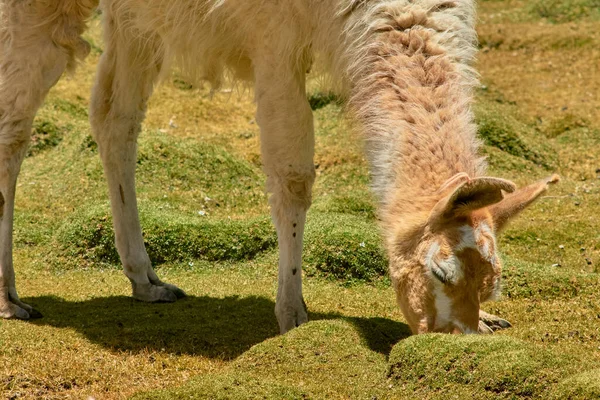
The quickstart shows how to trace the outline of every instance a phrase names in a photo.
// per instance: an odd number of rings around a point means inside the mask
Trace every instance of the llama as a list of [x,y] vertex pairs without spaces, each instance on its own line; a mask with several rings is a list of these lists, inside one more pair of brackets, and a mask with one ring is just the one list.
[[[479,303],[498,295],[501,265],[496,254],[495,232],[557,180],[555,176],[519,190],[509,181],[484,176],[485,162],[479,154],[471,110],[471,90],[478,80],[471,66],[475,53],[474,8],[472,0],[201,0],[102,0],[105,49],[100,61],[91,102],[90,119],[108,183],[117,249],[136,300],[172,302],[185,295],[181,289],[161,281],[153,270],[143,243],[136,202],[135,186],[136,142],[149,98],[155,85],[174,63],[193,79],[205,79],[217,88],[226,76],[254,83],[264,174],[279,247],[279,275],[275,312],[282,334],[308,320],[302,293],[302,243],[307,211],[311,203],[311,188],[315,178],[313,121],[305,90],[306,73],[314,64],[330,76],[333,85],[347,102],[347,113],[364,136],[390,262],[390,273],[400,306],[413,332],[489,332],[493,328],[508,326],[506,321],[479,311]],[[12,230],[15,184],[29,138],[32,120],[46,93],[62,74],[87,54],[89,48],[80,37],[96,0],[40,0],[33,2],[0,0],[0,196],[2,206],[0,236],[0,317],[28,319],[40,314],[18,298],[12,262]]]

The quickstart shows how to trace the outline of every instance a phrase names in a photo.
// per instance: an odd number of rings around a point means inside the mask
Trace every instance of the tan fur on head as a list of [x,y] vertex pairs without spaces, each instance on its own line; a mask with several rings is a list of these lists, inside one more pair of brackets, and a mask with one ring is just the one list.
[[[496,233],[503,224],[540,196],[550,184],[558,180],[556,175],[516,191],[512,182],[493,178],[481,178],[469,179],[460,173],[452,177],[436,191],[437,196],[444,196],[433,205],[430,214],[420,213],[420,217],[410,219],[407,224],[400,215],[387,247],[390,253],[390,271],[400,306],[414,333],[437,332],[462,333],[474,333],[478,331],[480,303],[495,299],[500,295],[501,263],[497,253]],[[453,193],[445,193],[454,185]],[[512,192],[504,198],[505,192]]]

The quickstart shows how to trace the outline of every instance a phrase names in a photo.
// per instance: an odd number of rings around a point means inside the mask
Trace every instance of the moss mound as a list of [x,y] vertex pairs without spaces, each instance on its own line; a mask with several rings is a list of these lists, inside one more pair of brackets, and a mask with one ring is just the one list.
[[198,142],[194,140],[177,138],[156,131],[145,133],[139,142],[136,177],[139,183],[139,191],[143,192],[145,184],[155,185],[160,184],[165,188],[174,187],[189,190],[199,186],[206,190],[218,190],[224,194],[243,192],[254,189],[263,190],[263,180],[262,175],[258,169],[247,162],[234,156],[221,147]]
[[390,377],[401,384],[413,387],[416,393],[440,394],[457,390],[470,392],[478,398],[548,398],[548,389],[579,368],[578,364],[564,356],[559,356],[541,348],[509,337],[500,336],[427,334],[409,337],[394,347],[390,356]]
[[180,388],[171,389],[151,392],[141,393],[133,397],[132,400],[190,399],[212,399],[216,400],[261,399],[307,399],[307,394],[301,389],[286,385],[276,381],[262,377],[258,377],[243,373],[227,374],[222,374],[210,373]]
[[386,274],[388,262],[382,246],[378,229],[375,223],[366,221],[353,215],[328,213],[310,213],[305,233],[304,252],[305,270],[310,275],[319,274],[345,280],[373,280]]
[[587,293],[593,293],[595,287],[600,284],[600,277],[597,273],[583,272],[576,273],[559,267],[529,263],[505,257],[503,270],[502,295],[508,298],[513,299],[547,300],[560,298],[565,299],[574,298],[579,295]]
[[596,399],[600,398],[600,369],[595,369],[569,377],[560,382],[555,398],[560,399]]
[[376,215],[376,211],[374,203],[369,197],[370,193],[368,192],[359,194],[351,194],[340,196],[332,196],[323,201],[317,197],[315,204],[311,208],[312,211],[319,212],[350,214],[363,217],[366,219],[375,219]]
[[[360,398],[370,398],[378,378],[385,376],[385,364],[382,360],[383,356],[369,351],[356,328],[350,322],[342,320],[327,321],[312,321],[283,335],[268,339],[254,346],[234,361],[232,366],[220,374],[210,374],[202,375],[179,388],[141,394],[135,399],[174,399],[178,398],[203,399],[207,398],[224,399],[274,399],[337,398],[346,388],[347,383],[336,378],[336,374],[340,371],[349,378],[354,392]],[[306,379],[301,382],[296,381],[298,376],[312,377],[316,376],[325,377],[326,381],[311,379]]]
[[475,109],[479,135],[486,145],[499,149],[508,154],[531,162],[546,169],[551,170],[555,168],[556,164],[556,153],[546,144],[544,144],[545,137],[539,134],[531,127],[523,123],[515,116],[515,112],[510,105],[502,104],[498,102],[488,101],[481,101]]
[[546,136],[550,138],[554,138],[559,136],[566,132],[571,131],[577,129],[589,127],[591,124],[584,118],[572,113],[568,113],[552,120],[546,132]]
[[[140,217],[146,248],[153,264],[199,259],[209,261],[238,261],[250,259],[263,252],[277,249],[277,240],[275,230],[268,216],[243,220],[213,219],[171,210],[159,210],[150,203],[142,203],[140,207]],[[377,230],[373,223],[369,223],[351,215],[318,213],[310,216],[305,235],[305,250],[304,254],[307,274],[328,276],[343,280],[373,280],[386,274],[387,263]],[[99,204],[80,209],[58,229],[55,238],[59,249],[66,256],[100,263],[119,264],[119,258],[114,245],[114,230],[108,204]]]
[[[266,250],[274,248],[277,244],[275,233],[269,218],[263,217],[239,221],[233,220],[210,220],[201,217],[141,206],[140,217],[146,247],[151,260],[155,264],[171,261],[181,261],[196,259],[212,261],[249,259]],[[77,213],[58,230],[56,237],[60,247],[66,255],[82,257],[89,260],[115,264],[120,263],[114,244],[114,234],[109,206],[105,204],[86,208]]]
[[538,0],[528,7],[531,13],[554,23],[562,23],[587,19],[596,19],[600,18],[600,0]]

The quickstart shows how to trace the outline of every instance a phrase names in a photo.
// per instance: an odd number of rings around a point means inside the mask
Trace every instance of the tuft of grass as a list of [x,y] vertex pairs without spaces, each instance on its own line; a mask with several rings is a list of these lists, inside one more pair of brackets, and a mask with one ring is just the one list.
[[34,122],[30,145],[27,154],[28,157],[37,155],[41,152],[52,148],[58,145],[62,140],[64,132],[61,128],[49,120],[36,120]]
[[428,393],[429,397],[433,394],[452,393],[462,386],[464,390],[480,397],[492,397],[501,399],[528,398],[545,399],[556,393],[553,389],[564,377],[581,370],[582,366],[567,355],[559,355],[546,349],[513,338],[500,336],[427,334],[410,337],[402,341],[392,349],[389,361],[389,375],[395,382],[415,391],[415,395]]
[[330,92],[318,92],[308,96],[308,100],[311,108],[313,111],[318,110],[330,104],[339,104],[340,100],[339,96],[334,93]]

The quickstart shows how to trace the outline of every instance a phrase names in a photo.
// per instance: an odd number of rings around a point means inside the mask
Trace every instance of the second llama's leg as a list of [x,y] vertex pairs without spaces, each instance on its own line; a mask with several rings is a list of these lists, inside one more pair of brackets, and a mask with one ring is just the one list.
[[106,48],[99,63],[96,82],[93,90],[90,117],[93,131],[101,156],[108,185],[115,232],[116,245],[125,273],[131,281],[134,299],[150,302],[162,301],[171,302],[186,295],[183,291],[175,286],[161,282],[152,268],[150,259],[145,248],[138,213],[135,186],[135,176],[137,140],[145,113],[147,101],[150,95],[161,68],[161,57],[157,38],[143,37],[115,23],[107,9],[104,23]]
[[[255,63],[257,114],[257,121],[261,130],[261,144],[262,160],[267,178],[267,189],[271,194],[270,201],[272,218],[277,231],[279,248],[279,273],[275,311],[282,334],[307,321],[307,312],[302,293],[302,254],[303,236],[306,214],[311,202],[311,190],[315,175],[313,159],[314,149],[314,138],[312,113],[306,97],[304,69],[273,63]],[[277,60],[276,56],[269,60]]]

